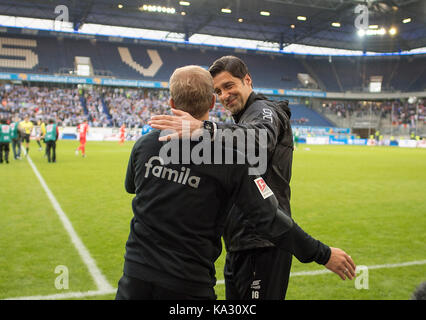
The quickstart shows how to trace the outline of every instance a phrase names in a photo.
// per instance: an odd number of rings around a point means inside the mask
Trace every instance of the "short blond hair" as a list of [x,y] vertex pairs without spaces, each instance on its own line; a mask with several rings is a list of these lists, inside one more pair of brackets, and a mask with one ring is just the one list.
[[170,78],[169,85],[171,98],[174,100],[175,108],[190,113],[193,117],[198,118],[202,117],[211,107],[214,93],[213,80],[209,72],[201,67],[193,65],[186,66],[176,69]]

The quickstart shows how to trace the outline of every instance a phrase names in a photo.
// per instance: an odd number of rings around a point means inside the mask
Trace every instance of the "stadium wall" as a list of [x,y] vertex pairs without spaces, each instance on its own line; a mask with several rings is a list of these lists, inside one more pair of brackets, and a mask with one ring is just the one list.
[[[59,32],[39,32],[35,30],[30,34],[25,34],[25,29],[13,28],[1,28],[0,45],[0,80],[24,82],[53,83],[121,87],[167,89],[169,76],[175,68],[189,64],[196,64],[206,67],[220,56],[232,54],[241,57],[248,65],[254,80],[255,91],[270,96],[292,98],[300,98],[348,100],[387,100],[413,97],[426,98],[426,85],[423,80],[426,72],[426,56],[420,55],[409,57],[400,56],[382,57],[335,57],[331,60],[327,57],[258,52],[250,50],[202,46],[196,47],[192,45],[163,43],[138,39],[115,38],[96,36],[84,37],[80,35],[66,34]],[[362,63],[374,72],[384,72],[384,81],[392,86],[406,89],[415,88],[423,89],[416,91],[399,91],[376,93],[343,91],[345,92],[329,91],[337,88],[335,84],[321,81],[326,79],[332,81],[331,64],[338,68],[338,76],[343,84],[345,77],[349,79],[341,89],[358,89],[354,83],[362,83],[360,79],[352,81],[348,78],[368,78],[368,74],[361,75],[356,71]],[[74,61],[76,56],[89,57],[97,74],[85,77],[66,74],[75,70]],[[312,70],[320,83],[326,83],[326,87],[318,89],[303,89],[297,79],[297,74],[303,72],[308,73]],[[411,76],[410,86],[406,86],[407,81],[398,81]],[[404,74],[405,66],[408,74]],[[389,74],[399,74],[396,77]]]
[[[119,141],[119,128],[103,128],[91,127],[88,132],[86,138],[87,141]],[[59,127],[59,140],[78,140],[77,127]],[[126,131],[126,140],[137,140],[141,135],[142,129],[128,128]],[[35,139],[35,134],[30,138]]]
[[[360,139],[350,133],[350,128],[319,127],[297,126],[292,126],[294,131],[300,133],[298,143],[310,145],[347,145],[370,146],[391,146],[409,148],[426,148],[426,140],[392,139],[385,139],[381,141],[377,141],[373,139]],[[87,141],[119,141],[119,128],[91,128],[87,134]],[[59,127],[59,140],[78,140],[77,127]],[[128,128],[126,131],[126,141],[135,141],[141,137],[143,131],[139,128]],[[36,139],[34,130],[31,139]]]

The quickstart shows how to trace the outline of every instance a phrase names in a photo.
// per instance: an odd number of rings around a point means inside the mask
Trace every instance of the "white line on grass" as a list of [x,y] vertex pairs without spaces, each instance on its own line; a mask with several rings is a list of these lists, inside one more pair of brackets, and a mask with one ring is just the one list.
[[98,291],[105,291],[109,292],[113,289],[97,266],[95,260],[91,256],[88,250],[83,243],[77,234],[68,218],[41,175],[29,156],[27,154],[27,159],[30,165],[34,172],[47,195],[52,205],[59,217],[70,237],[72,242],[74,245],[83,261],[86,265],[97,287]]
[[[12,298],[4,299],[7,300],[52,300],[61,299],[82,298],[92,296],[98,296],[116,293],[116,289],[112,289],[110,290],[105,290],[82,292],[72,292],[42,296],[32,296]],[[426,264],[426,260],[422,260],[418,261],[414,261],[401,263],[391,264],[387,264],[367,266],[368,269],[382,269],[391,268],[406,267],[416,265],[422,265]],[[331,273],[331,271],[327,270],[318,270],[314,271],[306,271],[291,273],[289,277],[298,276],[313,276],[315,275]],[[218,280],[216,285],[224,285],[224,280]]]
[[[416,265],[422,265],[426,264],[426,260],[418,260],[420,261],[403,262],[405,263],[388,264],[376,265],[368,266],[366,267],[370,270],[375,269],[380,269],[395,268],[411,266]],[[290,277],[301,276],[312,276],[324,274],[332,273],[330,270],[326,269],[321,269],[323,270],[308,271],[292,272],[290,273]],[[224,280],[219,280],[218,279],[217,284],[224,284]]]
[[114,294],[116,293],[116,289],[112,289],[110,290],[89,291],[85,292],[69,292],[65,293],[48,295],[42,296],[43,295],[37,296],[30,296],[26,297],[10,298],[4,300],[52,300],[67,299],[71,299],[75,298],[76,299],[93,296],[100,296],[110,294]]

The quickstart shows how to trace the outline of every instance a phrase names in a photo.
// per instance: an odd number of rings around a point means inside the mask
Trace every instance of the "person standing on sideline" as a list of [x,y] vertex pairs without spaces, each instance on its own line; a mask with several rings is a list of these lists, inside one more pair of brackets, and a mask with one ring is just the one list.
[[[134,215],[130,224],[130,233],[127,241],[123,274],[118,284],[116,299],[180,299],[215,299],[215,261],[220,255],[222,247],[221,238],[230,207],[238,207],[246,225],[272,242],[281,250],[292,253],[302,262],[318,262],[341,276],[344,269],[351,280],[355,275],[355,265],[345,252],[335,250],[308,235],[289,216],[282,212],[277,199],[263,179],[256,175],[251,175],[248,164],[226,163],[225,159],[229,154],[224,155],[220,146],[221,163],[215,163],[215,149],[208,155],[207,164],[194,159],[184,160],[196,150],[200,151],[197,142],[191,140],[188,149],[181,148],[179,140],[174,146],[178,148],[179,161],[167,164],[161,157],[162,148],[171,149],[159,140],[160,131],[155,130],[137,140],[132,150],[128,164],[125,182],[126,191],[135,195],[132,205]],[[197,66],[187,66],[175,70],[170,80],[171,106],[189,112],[195,119],[206,121],[215,103],[212,78],[206,70]],[[205,130],[201,137],[203,143],[211,145],[211,133]],[[231,152],[238,157],[239,151],[225,148],[225,153]]]
[[0,163],[3,163],[3,152],[4,154],[4,159],[6,163],[9,163],[9,156],[10,146],[9,146],[11,139],[11,130],[10,125],[7,124],[7,120],[5,119],[1,119],[0,122]]
[[120,137],[119,135],[120,140],[119,142],[120,144],[124,144],[125,138],[125,134],[126,128],[124,123],[123,123],[120,128]]
[[21,159],[20,154],[21,156],[21,139],[20,132],[18,128],[19,124],[19,118],[20,117],[16,116],[12,119],[15,120],[10,124],[11,130],[11,139],[13,155],[15,160]]
[[77,128],[77,131],[79,135],[79,139],[80,143],[79,147],[76,149],[75,153],[77,156],[79,155],[79,151],[81,151],[82,157],[86,157],[85,149],[86,141],[87,134],[89,130],[89,126],[86,119],[85,121],[84,119],[83,123],[79,124]]
[[294,149],[297,150],[299,143],[299,129],[296,129],[294,133],[294,145],[295,143]]
[[57,125],[54,120],[55,119],[50,119],[48,124],[45,129],[45,135],[42,136],[46,144],[46,153],[49,164],[51,162],[55,163],[56,161],[56,143],[58,139],[59,135],[59,133]]
[[26,153],[27,156],[29,152],[30,137],[34,126],[32,122],[32,121],[29,120],[29,116],[27,114],[24,119],[24,120],[19,123],[19,129],[21,133],[22,137],[22,141],[26,142],[25,143]]
[[[175,137],[181,137],[185,122],[191,133],[202,128],[208,128],[212,133],[213,137],[219,128],[225,137],[228,132],[231,136],[236,130],[254,130],[267,132],[267,159],[268,163],[266,171],[262,176],[276,196],[283,211],[291,218],[290,195],[290,182],[292,169],[293,149],[293,136],[290,122],[291,112],[288,106],[288,101],[275,102],[269,100],[264,96],[253,91],[251,76],[245,63],[240,59],[234,56],[224,56],[213,63],[209,70],[213,78],[215,92],[222,105],[232,113],[236,124],[204,122],[181,110],[172,110],[175,116],[167,115],[153,115],[148,123],[154,128],[162,130],[174,130],[172,134],[161,137],[163,141]],[[285,299],[291,269],[292,255],[288,252],[281,250],[264,237],[257,234],[247,224],[238,207],[234,206],[231,211],[225,225],[224,240],[227,251],[224,273],[225,281],[226,299],[235,300],[257,299],[268,300],[281,300]],[[343,261],[351,259],[345,252],[337,248],[330,248]],[[347,269],[342,269],[337,272],[342,279],[351,278],[347,273]],[[259,144],[257,140],[256,149]]]

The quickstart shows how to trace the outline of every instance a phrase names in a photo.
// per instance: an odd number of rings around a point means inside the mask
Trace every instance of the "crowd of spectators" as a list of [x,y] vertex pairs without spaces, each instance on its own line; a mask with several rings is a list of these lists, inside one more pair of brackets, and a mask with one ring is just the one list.
[[19,85],[1,84],[0,89],[1,101],[0,112],[4,116],[10,117],[16,115],[23,119],[25,115],[29,116],[31,121],[37,122],[39,120],[51,117],[61,121],[62,123],[66,123],[78,124],[85,118],[79,98],[78,89],[68,88],[62,88],[30,87]]
[[[86,119],[91,127],[120,127],[123,123],[128,128],[141,128],[145,125],[152,115],[163,114],[171,114],[169,103],[169,90],[147,89],[133,89],[98,87],[93,87],[89,89],[48,87],[40,86],[27,86],[11,84],[0,84],[1,103],[0,108],[0,116],[10,118],[14,115],[18,115],[22,120],[26,114],[35,123],[39,120],[47,121],[48,118],[54,118],[60,126],[75,126]],[[218,102],[209,114],[213,121],[231,122],[233,117]]]
[[[152,115],[161,114],[171,114],[169,103],[169,91],[156,89],[96,87],[89,88],[65,87],[28,86],[15,84],[3,83],[0,87],[1,102],[0,107],[0,117],[10,118],[14,115],[18,115],[22,120],[26,114],[35,124],[39,120],[46,121],[50,118],[54,118],[60,126],[76,126],[86,119],[91,127],[120,127],[123,123],[128,128],[141,128],[145,125]],[[383,102],[333,101],[325,101],[322,106],[324,114],[331,113],[343,118],[350,117],[364,118],[372,116],[390,119],[394,125],[407,125],[414,128],[418,122],[426,122],[426,110],[422,99],[414,101],[405,101],[399,100]],[[210,113],[211,121],[232,122],[231,114],[223,107],[218,102]],[[292,125],[302,125],[310,120],[302,117],[301,119],[292,119]]]
[[407,99],[405,100],[398,100],[381,102],[339,101],[327,101],[322,104],[322,109],[325,114],[334,114],[342,118],[352,117],[361,118],[367,118],[371,116],[378,117],[391,120],[393,125],[408,125],[414,128],[418,122],[426,123],[426,111],[423,99]]

